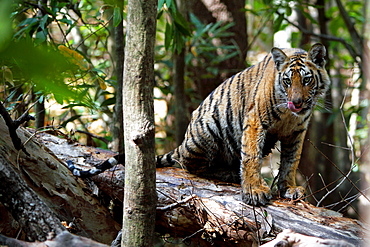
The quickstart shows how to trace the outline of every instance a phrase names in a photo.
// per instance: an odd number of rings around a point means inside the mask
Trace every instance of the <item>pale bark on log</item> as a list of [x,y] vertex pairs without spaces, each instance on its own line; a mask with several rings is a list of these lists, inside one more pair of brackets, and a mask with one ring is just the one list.
[[284,230],[283,232],[279,233],[275,239],[265,244],[261,245],[261,247],[289,246],[300,247],[355,247],[355,245],[350,244],[347,242],[343,240],[321,239],[322,238],[308,236],[293,232],[294,231],[288,230]]
[[70,233],[66,231],[62,231],[54,237],[43,242],[27,242],[19,240],[13,238],[9,238],[0,234],[0,244],[11,247],[108,247],[108,245],[102,244],[87,238],[75,235]]
[[[27,184],[61,221],[73,222],[76,227],[76,234],[88,237],[104,243],[109,243],[115,236],[120,227],[113,219],[110,215],[108,210],[100,204],[99,200],[86,190],[86,185],[80,180],[73,177],[67,167],[49,150],[43,145],[37,142],[36,138],[32,137],[28,131],[22,128],[17,128],[17,134],[31,155],[30,157],[26,156],[22,151],[17,151],[14,147],[3,119],[4,118],[0,118],[0,153]],[[2,181],[0,186],[6,189],[9,185]],[[70,155],[81,155],[76,153]],[[68,149],[63,152],[69,152]],[[1,167],[5,164],[0,164]]]
[[[275,200],[272,205],[265,207],[254,207],[244,204],[241,200],[240,185],[219,183],[194,176],[181,169],[175,168],[158,168],[156,176],[158,200],[156,225],[157,231],[190,240],[203,238],[212,243],[234,246],[237,242],[242,246],[247,246],[256,243],[263,243],[273,238],[284,229],[290,229],[297,233],[328,240],[342,241],[357,246],[361,243],[366,227],[359,221],[343,217],[340,213],[322,208],[315,207],[305,202],[294,203],[286,200]],[[123,187],[124,167],[120,165],[116,168],[92,178],[94,182],[101,190],[122,201],[123,193]],[[78,145],[70,147],[74,149],[85,150],[81,155],[86,157],[86,153],[92,153],[88,160],[78,159],[74,160],[83,167],[88,168],[85,164],[92,160],[95,165],[103,153],[96,154],[91,148]],[[43,137],[39,138],[53,140],[45,143],[51,150],[58,150],[57,137]],[[63,159],[68,159],[71,157],[59,156]]]

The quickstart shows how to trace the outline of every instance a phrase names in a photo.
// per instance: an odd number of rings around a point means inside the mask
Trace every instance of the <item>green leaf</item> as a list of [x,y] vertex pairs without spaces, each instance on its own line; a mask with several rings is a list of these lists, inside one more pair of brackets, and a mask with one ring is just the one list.
[[279,31],[283,20],[284,20],[284,16],[283,14],[279,14],[277,18],[274,21],[273,28],[273,32],[275,33]]
[[45,24],[47,23],[48,19],[48,15],[44,15],[39,24],[39,26],[43,31],[45,28]]
[[1,50],[3,46],[5,46],[6,43],[10,41],[12,33],[12,28],[10,16],[11,14],[11,7],[13,3],[14,5],[13,1],[0,1],[0,49]]
[[162,10],[163,6],[165,2],[165,0],[159,0],[158,3],[157,12],[163,11]]
[[121,12],[122,12],[120,7],[116,7],[114,8],[113,19],[113,23],[116,28],[119,25],[122,20],[122,16]]
[[183,35],[187,36],[191,36],[191,33],[189,25],[185,18],[179,13],[177,12],[175,16],[174,17],[174,23],[176,27]]
[[166,23],[165,34],[165,39],[164,46],[165,44],[165,49],[168,50],[172,42],[173,36],[173,30],[172,26],[168,23]]
[[166,0],[166,4],[169,9],[172,7],[173,1],[174,0]]
[[101,103],[101,107],[112,105],[114,105],[116,102],[116,98],[114,97],[110,98],[109,98],[104,101]]
[[47,38],[46,33],[47,32],[42,30],[38,32],[37,33],[35,39],[35,43],[36,45],[40,45],[41,43],[45,42]]
[[306,10],[302,10],[301,12],[304,16],[306,18],[310,20],[312,22],[310,23],[317,24],[319,23],[308,13],[304,11]]
[[292,8],[288,5],[286,7],[286,16],[291,16],[292,12]]

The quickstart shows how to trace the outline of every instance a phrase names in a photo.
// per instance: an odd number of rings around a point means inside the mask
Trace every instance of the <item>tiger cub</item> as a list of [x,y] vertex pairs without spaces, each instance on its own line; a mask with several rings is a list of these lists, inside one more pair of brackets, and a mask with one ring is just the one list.
[[261,166],[262,158],[271,152],[278,140],[281,144],[281,158],[277,186],[281,196],[285,198],[297,199],[304,195],[304,188],[296,185],[295,177],[301,154],[304,139],[312,111],[320,96],[324,95],[331,83],[324,67],[326,50],[322,44],[314,44],[308,52],[300,49],[286,49],[272,48],[271,53],[264,58],[260,63],[250,67],[226,80],[207,97],[193,113],[182,144],[177,148],[169,153],[157,158],[160,165],[172,165],[178,163],[185,166],[189,172],[206,177],[230,181],[234,181],[240,175],[243,202],[253,205],[265,205],[271,198],[271,192],[261,175]]
[[[200,105],[193,113],[182,144],[174,150],[166,154],[157,157],[157,166],[171,166],[177,164],[184,166],[191,173],[204,177],[241,183],[243,202],[252,205],[264,205],[268,203],[272,196],[269,188],[261,175],[261,168],[262,158],[270,153],[279,140],[281,145],[281,158],[277,184],[280,195],[285,198],[298,199],[304,195],[304,188],[296,185],[295,177],[301,154],[303,142],[312,111],[319,98],[323,96],[329,87],[330,81],[327,73],[324,67],[326,51],[325,47],[319,43],[312,46],[308,52],[300,49],[286,49],[272,48],[271,52],[260,62],[229,78],[214,90]],[[124,163],[124,155],[120,154],[104,162],[98,167],[88,171],[80,171],[73,166],[72,162],[68,163],[69,168],[78,176],[89,176],[100,173],[118,163]]]

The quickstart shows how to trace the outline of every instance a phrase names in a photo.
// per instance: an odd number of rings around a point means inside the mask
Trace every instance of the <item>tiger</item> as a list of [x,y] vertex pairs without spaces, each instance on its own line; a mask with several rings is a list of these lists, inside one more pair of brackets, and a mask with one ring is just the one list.
[[[156,156],[157,167],[173,166],[179,164],[192,174],[202,177],[230,182],[239,182],[241,186],[242,201],[247,204],[257,206],[262,206],[270,203],[272,196],[271,190],[262,176],[261,169],[263,158],[271,153],[279,140],[280,144],[280,164],[277,179],[277,189],[280,197],[294,200],[302,198],[306,190],[301,186],[296,185],[296,173],[299,163],[305,136],[314,107],[325,94],[330,85],[330,79],[325,68],[326,47],[320,43],[316,43],[307,51],[297,48],[289,48],[281,49],[274,46],[268,55],[264,57],[262,61],[238,73],[227,79],[212,92],[207,97],[192,114],[182,144],[167,154]],[[98,167],[88,171],[78,171],[70,161],[69,168],[76,174],[82,172],[82,176],[88,176],[100,173],[118,163],[124,163],[124,154],[120,154],[104,162]]]

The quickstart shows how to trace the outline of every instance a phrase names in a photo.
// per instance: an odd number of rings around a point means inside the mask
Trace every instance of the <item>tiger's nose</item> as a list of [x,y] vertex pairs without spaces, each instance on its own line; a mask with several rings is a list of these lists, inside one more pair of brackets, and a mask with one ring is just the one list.
[[301,108],[303,103],[303,102],[302,98],[296,98],[298,99],[294,99],[292,102],[296,108]]

